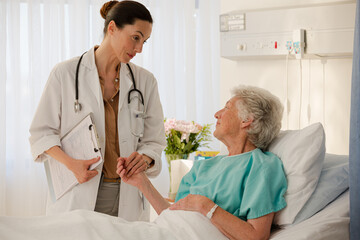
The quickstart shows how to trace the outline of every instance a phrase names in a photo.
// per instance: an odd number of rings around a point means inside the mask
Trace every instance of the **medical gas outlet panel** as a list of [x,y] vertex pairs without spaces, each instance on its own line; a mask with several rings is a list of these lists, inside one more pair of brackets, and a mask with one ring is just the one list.
[[[293,42],[292,38],[292,34],[283,35],[278,37],[270,36],[250,36],[244,37],[232,36],[228,38],[223,39],[223,43],[225,47],[221,49],[222,56],[227,56],[235,59],[240,56],[249,57],[268,57],[272,58],[278,56],[284,56],[290,54],[296,56],[302,56],[304,52],[305,46],[305,42]],[[300,29],[303,33],[305,31]]]
[[352,56],[355,16],[355,3],[320,5],[295,8],[267,9],[269,10],[236,11],[220,15],[221,56],[233,60],[257,58],[281,58],[288,56],[295,58],[348,57]]

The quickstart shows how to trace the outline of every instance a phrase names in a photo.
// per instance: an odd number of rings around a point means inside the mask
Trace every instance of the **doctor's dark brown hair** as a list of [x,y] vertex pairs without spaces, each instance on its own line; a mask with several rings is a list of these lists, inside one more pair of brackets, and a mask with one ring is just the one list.
[[101,16],[105,19],[104,30],[104,35],[106,35],[107,31],[108,24],[113,20],[118,28],[123,28],[126,24],[132,25],[137,19],[150,22],[148,23],[153,23],[152,17],[150,13],[145,6],[138,2],[134,1],[111,1],[104,3],[100,11]]

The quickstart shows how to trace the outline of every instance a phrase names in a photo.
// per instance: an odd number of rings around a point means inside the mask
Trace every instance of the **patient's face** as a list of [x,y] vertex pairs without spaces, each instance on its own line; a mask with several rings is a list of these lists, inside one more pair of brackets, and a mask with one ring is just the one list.
[[214,115],[217,120],[216,126],[216,130],[214,132],[214,136],[221,141],[222,141],[229,137],[237,137],[239,134],[241,129],[240,128],[242,120],[238,116],[238,109],[236,106],[236,102],[240,99],[233,97],[226,104],[224,108],[215,113],[215,115]]

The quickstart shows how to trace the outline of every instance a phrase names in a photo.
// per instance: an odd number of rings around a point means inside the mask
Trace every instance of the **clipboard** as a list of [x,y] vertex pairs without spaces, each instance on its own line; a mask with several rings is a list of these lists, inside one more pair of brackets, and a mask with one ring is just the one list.
[[[101,154],[95,125],[91,118],[91,114],[89,114],[77,124],[67,133],[61,138],[61,147],[64,152],[71,157],[77,159],[86,160],[91,159],[96,157],[100,157],[100,160],[90,166],[90,170],[92,170],[104,161]],[[50,195],[53,202],[61,198],[66,193],[79,183],[74,175],[66,166],[55,159],[49,156],[48,160],[44,163]]]

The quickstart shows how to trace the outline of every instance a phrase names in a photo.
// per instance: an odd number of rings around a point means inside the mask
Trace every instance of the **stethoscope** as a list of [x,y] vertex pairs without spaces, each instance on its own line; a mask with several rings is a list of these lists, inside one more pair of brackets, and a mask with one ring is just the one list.
[[[84,55],[86,52],[81,55],[76,67],[75,84],[75,96],[74,109],[75,113],[79,113],[81,111],[82,107],[78,100],[79,98],[78,79],[80,64]],[[142,92],[138,89],[137,89],[133,72],[129,64],[126,64],[130,72],[133,85],[133,89],[131,89],[128,93],[128,104],[130,104],[131,100],[131,93],[136,92],[139,94],[142,105],[144,108],[144,100]],[[146,117],[145,111],[140,112],[136,113],[134,117],[137,118],[145,119]],[[134,133],[134,131],[132,131],[133,135],[138,136],[136,137],[141,137],[143,136],[143,132],[139,133]]]

